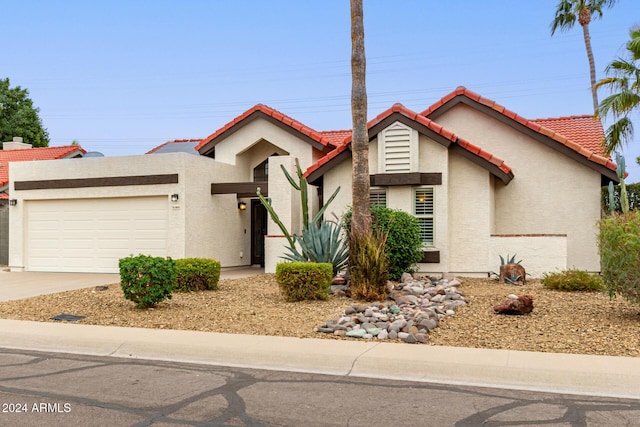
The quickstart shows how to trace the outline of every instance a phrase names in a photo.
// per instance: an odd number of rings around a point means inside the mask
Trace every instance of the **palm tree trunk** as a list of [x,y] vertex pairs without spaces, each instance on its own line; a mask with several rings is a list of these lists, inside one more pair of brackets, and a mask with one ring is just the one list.
[[352,90],[351,97],[352,119],[352,205],[353,210],[351,228],[353,237],[357,238],[369,232],[371,228],[369,193],[369,174],[368,155],[367,106],[366,79],[366,63],[364,43],[363,0],[350,0],[351,9],[352,69]]
[[581,24],[583,29],[583,35],[590,68],[590,77],[592,97],[593,99],[594,114],[597,112],[599,103],[598,100],[596,84],[596,76],[595,63],[591,44],[590,40],[589,25],[587,21],[585,24]]

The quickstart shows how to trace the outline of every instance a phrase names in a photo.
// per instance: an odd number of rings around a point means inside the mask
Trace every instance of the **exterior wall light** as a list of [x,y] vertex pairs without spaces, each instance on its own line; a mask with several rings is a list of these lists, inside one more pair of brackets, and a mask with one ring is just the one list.
[[177,194],[173,194],[170,196],[170,200],[173,202],[177,202],[179,199],[179,195]]
[[9,206],[16,206],[17,204],[17,199],[10,199],[9,202]]
[[238,205],[238,209],[242,211],[246,210],[247,208],[247,203],[245,202],[239,202]]

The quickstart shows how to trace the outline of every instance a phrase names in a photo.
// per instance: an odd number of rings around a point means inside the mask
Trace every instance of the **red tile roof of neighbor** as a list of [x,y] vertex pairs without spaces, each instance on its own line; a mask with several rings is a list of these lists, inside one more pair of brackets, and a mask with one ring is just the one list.
[[229,131],[234,127],[257,113],[262,113],[307,136],[325,147],[329,146],[330,148],[334,146],[331,142],[329,138],[324,135],[320,132],[316,131],[296,120],[270,107],[263,104],[257,104],[234,119],[212,134],[202,140],[202,142],[196,146],[196,150],[199,150],[217,138]]
[[462,96],[494,110],[503,115],[541,134],[546,136],[578,153],[593,162],[615,171],[616,167],[615,163],[603,156],[602,150],[597,148],[604,135],[600,121],[590,116],[577,116],[554,119],[545,119],[529,120],[502,106],[493,101],[465,88],[460,86],[425,110],[421,114],[428,117],[457,97]]
[[171,144],[180,143],[192,143],[196,142],[200,143],[203,139],[174,139],[176,140],[171,140],[164,143],[152,149],[146,153],[144,154],[152,154],[156,152],[166,146]]
[[[371,120],[367,124],[367,129],[370,129],[394,113],[398,113],[416,122],[421,124],[439,135],[466,150],[480,157],[496,166],[506,174],[512,174],[511,168],[501,159],[491,154],[472,144],[464,138],[460,138],[452,132],[447,130],[433,121],[405,107],[401,104],[397,103]],[[349,148],[351,141],[351,131],[345,131],[346,137],[339,146],[320,159],[308,168],[304,174],[307,177],[322,166]]]
[[65,146],[23,149],[5,150],[0,150],[0,187],[8,184],[9,166],[10,162],[41,160],[52,160],[65,158],[71,156],[75,153],[82,153],[83,155],[87,152],[81,146],[75,145]]

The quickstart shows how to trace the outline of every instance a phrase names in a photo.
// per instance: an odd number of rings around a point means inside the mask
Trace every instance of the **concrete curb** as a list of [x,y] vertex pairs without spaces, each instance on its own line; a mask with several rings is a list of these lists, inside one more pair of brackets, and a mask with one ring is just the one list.
[[23,321],[0,319],[0,347],[18,349],[171,361],[285,371],[317,373],[334,375],[482,386],[551,392],[640,399],[640,358],[543,353],[398,344],[373,341],[351,341],[223,334],[206,332],[166,330]]

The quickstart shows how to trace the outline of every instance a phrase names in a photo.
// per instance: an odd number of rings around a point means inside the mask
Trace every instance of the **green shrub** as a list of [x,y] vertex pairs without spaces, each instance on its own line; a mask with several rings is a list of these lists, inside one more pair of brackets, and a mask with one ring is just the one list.
[[125,298],[132,301],[136,304],[136,308],[147,308],[155,306],[166,298],[171,299],[176,276],[175,261],[170,258],[155,257],[140,255],[135,257],[131,256],[119,260],[120,282]]
[[601,260],[602,275],[605,288],[611,297],[619,295],[631,302],[640,304],[640,209],[624,214],[616,214],[599,221],[600,231],[598,237],[598,244]]
[[379,229],[366,234],[358,239],[350,234],[350,258],[349,263],[350,285],[351,296],[356,299],[360,299],[368,301],[385,301],[387,297],[387,283],[389,278],[387,257],[385,251],[385,241],[386,235]]
[[286,301],[290,302],[308,300],[326,300],[330,294],[331,284],[333,273],[332,265],[328,263],[298,262],[284,262],[276,264],[276,280],[283,295]]
[[566,291],[570,292],[577,291],[598,291],[603,290],[603,283],[601,277],[582,270],[570,269],[555,273],[545,273],[541,281],[546,288],[561,291]]
[[[374,230],[379,229],[387,235],[384,249],[387,259],[389,267],[389,279],[396,281],[400,279],[401,275],[405,272],[411,273],[416,271],[416,264],[421,260],[423,255],[419,221],[417,218],[401,210],[395,210],[380,206],[372,206],[371,210],[372,218],[372,225]],[[352,213],[351,209],[344,214],[344,223],[345,229],[349,232]]]
[[179,292],[186,292],[208,290],[217,290],[220,276],[221,265],[219,261],[213,259],[201,258],[187,258],[176,260],[176,279],[175,290]]

